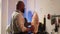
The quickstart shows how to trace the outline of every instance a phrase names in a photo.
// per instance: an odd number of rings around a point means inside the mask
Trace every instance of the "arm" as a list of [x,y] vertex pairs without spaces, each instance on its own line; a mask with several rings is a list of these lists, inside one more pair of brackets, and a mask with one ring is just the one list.
[[22,31],[23,32],[27,31],[27,29],[24,25],[25,20],[24,19],[24,18],[20,13],[17,17],[18,24],[20,28]]

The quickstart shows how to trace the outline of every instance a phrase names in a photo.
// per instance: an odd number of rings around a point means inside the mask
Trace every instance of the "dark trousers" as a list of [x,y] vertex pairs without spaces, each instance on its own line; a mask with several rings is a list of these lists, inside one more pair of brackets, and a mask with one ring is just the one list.
[[20,32],[18,33],[13,33],[16,34],[29,34],[26,32]]

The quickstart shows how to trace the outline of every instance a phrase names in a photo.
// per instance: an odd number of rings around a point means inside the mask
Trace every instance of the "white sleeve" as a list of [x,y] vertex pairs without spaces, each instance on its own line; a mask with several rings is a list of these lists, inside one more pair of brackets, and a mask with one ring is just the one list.
[[34,28],[34,33],[37,33],[38,32],[39,20],[37,13],[35,12],[32,18],[32,23],[30,24],[34,25],[35,29]]

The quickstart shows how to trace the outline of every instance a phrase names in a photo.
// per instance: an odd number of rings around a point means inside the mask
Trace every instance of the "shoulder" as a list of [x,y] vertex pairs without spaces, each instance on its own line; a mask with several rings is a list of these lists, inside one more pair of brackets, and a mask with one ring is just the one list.
[[12,13],[12,19],[14,17],[15,19],[17,15],[18,17],[19,13],[15,11]]

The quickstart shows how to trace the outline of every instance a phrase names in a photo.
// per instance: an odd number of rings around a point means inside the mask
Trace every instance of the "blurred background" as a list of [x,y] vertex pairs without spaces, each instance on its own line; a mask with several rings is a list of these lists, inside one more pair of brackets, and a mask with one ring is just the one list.
[[[6,30],[8,26],[9,26],[11,22],[11,18],[12,14],[16,9],[16,5],[18,1],[23,1],[25,4],[25,11],[26,11],[24,15],[26,15],[23,17],[26,17],[29,23],[30,21],[31,23],[31,18],[33,18],[29,16],[32,16],[34,12],[38,12],[37,13],[39,17],[39,23],[40,21],[43,25],[44,23],[44,16],[46,19],[46,31],[50,34],[51,34],[53,29],[55,28],[55,24],[51,25],[51,18],[50,20],[46,18],[49,16],[47,16],[48,14],[53,15],[60,15],[60,0],[2,0],[2,11],[1,15],[2,13],[1,18],[2,18],[1,21],[2,19],[1,26],[1,34],[6,34]],[[59,34],[60,34],[60,27],[58,33]],[[56,34],[56,33],[55,32],[55,34]]]

